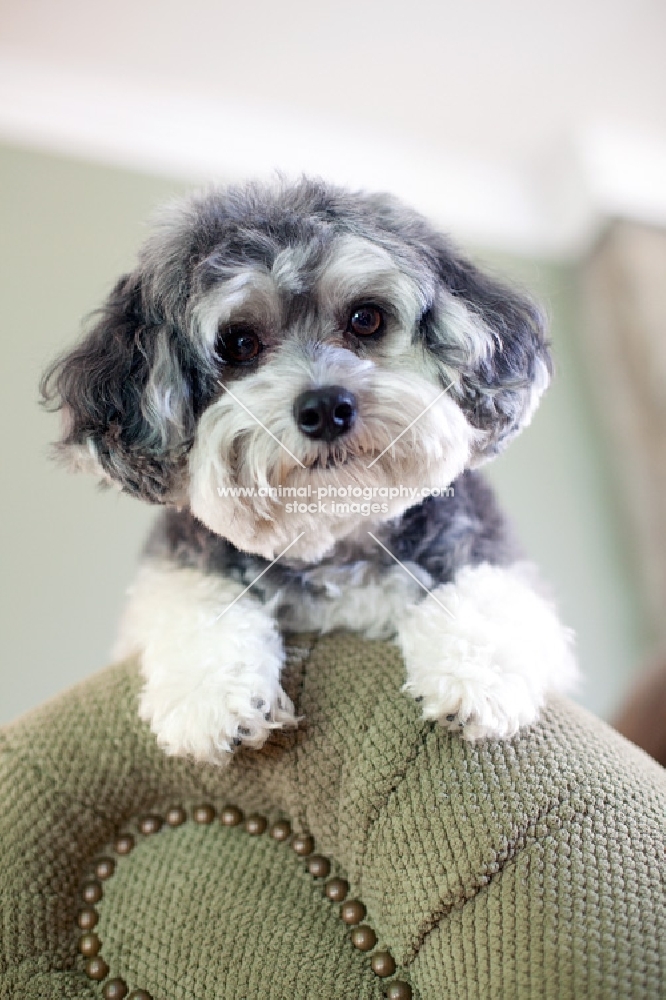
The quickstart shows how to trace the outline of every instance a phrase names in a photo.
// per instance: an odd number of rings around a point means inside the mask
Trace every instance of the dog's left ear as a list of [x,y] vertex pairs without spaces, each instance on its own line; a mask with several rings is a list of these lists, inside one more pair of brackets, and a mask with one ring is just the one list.
[[530,421],[543,392],[549,383],[552,370],[544,313],[528,296],[516,291],[459,256],[447,245],[437,246],[438,287],[434,304],[422,319],[422,331],[428,351],[439,360],[442,379],[455,382],[452,391],[470,424],[482,433],[472,463],[480,464],[497,454]]

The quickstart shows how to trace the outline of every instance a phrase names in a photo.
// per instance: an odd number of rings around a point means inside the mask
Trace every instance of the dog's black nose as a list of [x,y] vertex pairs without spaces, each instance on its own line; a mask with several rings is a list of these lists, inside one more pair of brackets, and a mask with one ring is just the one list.
[[320,388],[307,390],[298,396],[294,405],[294,416],[299,429],[311,439],[330,441],[349,431],[353,425],[356,417],[357,405],[354,394],[339,386],[327,386]]

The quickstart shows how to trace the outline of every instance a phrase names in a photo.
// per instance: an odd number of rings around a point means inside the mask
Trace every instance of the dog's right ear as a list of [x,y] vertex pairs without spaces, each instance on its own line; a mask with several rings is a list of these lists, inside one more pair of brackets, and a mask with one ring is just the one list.
[[112,481],[128,493],[154,503],[164,503],[178,487],[193,434],[193,421],[188,384],[181,366],[177,331],[147,306],[143,296],[141,276],[138,272],[123,276],[114,287],[83,342],[55,362],[45,374],[40,385],[43,403],[52,410],[63,409],[64,434],[56,449],[76,468],[95,468],[104,480]]

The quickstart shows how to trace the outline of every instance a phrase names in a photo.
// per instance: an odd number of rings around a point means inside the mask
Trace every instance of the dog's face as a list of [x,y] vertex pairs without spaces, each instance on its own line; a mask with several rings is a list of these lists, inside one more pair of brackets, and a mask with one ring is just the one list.
[[[373,488],[384,509],[377,517],[395,517],[415,500],[404,495],[410,487],[446,486],[467,467],[493,457],[528,421],[549,378],[550,365],[540,313],[529,301],[486,276],[462,258],[420,216],[386,197],[348,193],[306,180],[291,188],[218,191],[186,200],[167,211],[142,251],[137,269],[119,280],[85,342],[51,368],[44,381],[44,397],[65,408],[67,428],[62,447],[132,494],[152,502],[185,505],[212,530],[242,548],[272,559],[303,532],[291,555],[314,561],[367,518],[359,512],[335,517],[317,510],[317,498],[329,487]],[[309,498],[290,504],[288,490],[309,489]],[[385,497],[386,487],[404,486],[401,496]]]

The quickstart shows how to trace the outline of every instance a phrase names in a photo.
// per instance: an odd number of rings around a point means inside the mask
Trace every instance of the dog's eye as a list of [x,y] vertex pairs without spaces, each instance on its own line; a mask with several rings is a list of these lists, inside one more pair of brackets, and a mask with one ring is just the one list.
[[221,331],[217,341],[216,350],[218,355],[224,360],[232,364],[242,364],[247,363],[255,359],[261,351],[263,346],[257,333],[251,327],[243,326],[232,326]]
[[350,317],[348,325],[348,331],[354,333],[356,336],[364,338],[376,336],[383,331],[384,323],[384,318],[380,309],[373,305],[369,304],[364,304],[354,309]]

